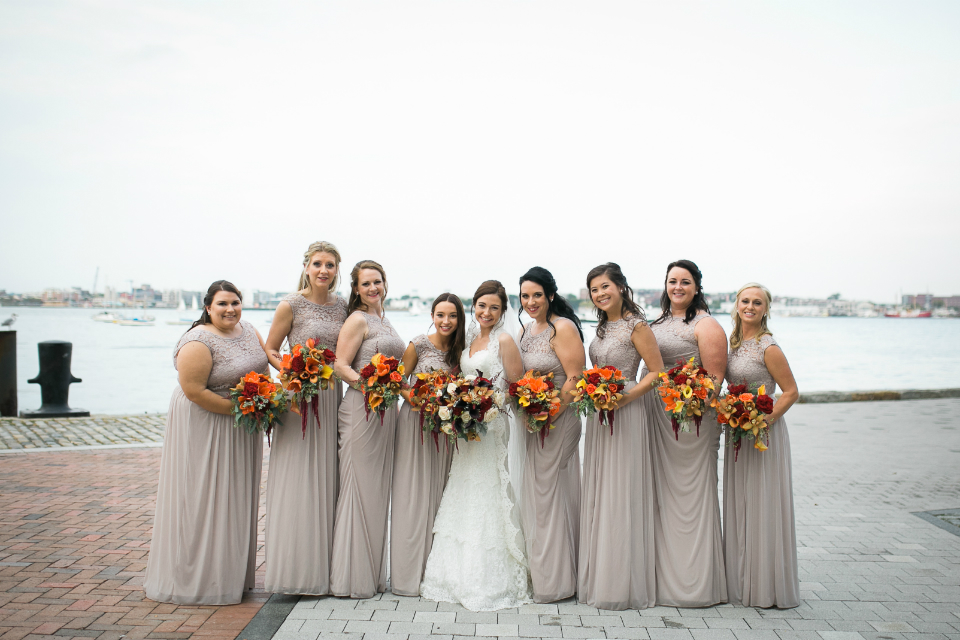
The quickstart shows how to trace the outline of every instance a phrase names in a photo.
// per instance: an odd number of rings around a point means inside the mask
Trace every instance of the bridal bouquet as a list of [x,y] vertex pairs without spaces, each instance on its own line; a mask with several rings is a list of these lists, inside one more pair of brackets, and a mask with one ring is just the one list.
[[448,443],[455,443],[459,437],[467,441],[480,441],[487,430],[487,425],[499,415],[504,401],[503,393],[494,388],[493,381],[484,377],[478,370],[477,375],[461,375],[439,388],[437,396],[438,406],[437,412],[429,418],[436,442],[440,431],[448,437]]
[[611,434],[613,434],[614,412],[619,406],[618,402],[623,396],[622,392],[628,382],[620,370],[612,366],[599,367],[595,366],[583,372],[574,390],[570,392],[573,396],[571,406],[575,408],[578,415],[586,417],[595,412],[599,412],[599,422],[602,426],[605,422],[609,423]]
[[762,452],[768,450],[769,436],[769,427],[766,421],[773,408],[773,398],[765,394],[765,384],[758,387],[756,394],[750,393],[746,384],[728,385],[726,397],[713,400],[711,407],[717,408],[717,420],[722,425],[727,424],[727,444],[735,449],[735,462],[744,439],[754,440],[754,448]]
[[367,419],[372,411],[378,412],[382,425],[386,410],[395,405],[399,398],[400,391],[403,387],[403,380],[404,366],[395,358],[387,356],[381,353],[376,353],[371,359],[370,363],[361,370],[359,384],[360,390],[364,395]]
[[677,366],[668,371],[659,373],[659,380],[653,383],[664,402],[664,409],[671,414],[671,423],[677,440],[680,431],[689,432],[691,421],[696,424],[698,438],[703,413],[706,409],[706,399],[714,387],[714,383],[705,369],[697,364],[692,356],[687,363],[678,361]]
[[336,359],[334,352],[312,339],[308,339],[305,344],[298,344],[293,347],[290,353],[283,356],[279,377],[282,387],[291,393],[295,409],[301,416],[303,437],[305,438],[308,416],[308,402],[312,408],[319,427],[319,392],[331,388],[333,383],[333,370],[332,366]]
[[554,384],[552,371],[543,376],[537,371],[530,370],[525,373],[523,378],[509,386],[509,395],[515,398],[521,414],[525,420],[528,433],[539,433],[542,447],[548,431],[553,428],[552,418],[559,412],[561,404],[559,393]]
[[439,409],[442,390],[452,378],[448,372],[441,370],[416,374],[414,382],[410,388],[409,397],[409,402],[412,410],[419,413],[419,424],[421,431],[421,444],[423,444],[423,431],[432,432],[439,451],[437,431],[432,428],[433,418]]
[[287,397],[281,386],[273,383],[270,377],[252,371],[242,378],[238,385],[230,390],[230,397],[233,404],[234,427],[242,427],[249,433],[262,432],[266,433],[269,441],[270,433],[275,425],[282,424],[279,416],[287,410]]

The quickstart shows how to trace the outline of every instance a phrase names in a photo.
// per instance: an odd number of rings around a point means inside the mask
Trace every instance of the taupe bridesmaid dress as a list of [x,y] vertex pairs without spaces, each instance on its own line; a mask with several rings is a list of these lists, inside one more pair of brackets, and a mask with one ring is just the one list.
[[[192,605],[219,605],[240,603],[245,588],[252,589],[255,585],[258,508],[264,436],[235,428],[233,416],[209,412],[186,398],[178,385],[174,390],[167,416],[153,531],[144,584],[145,597],[156,601]],[[198,327],[191,329],[180,340],[174,353],[174,366],[180,349],[189,342],[200,341],[211,351],[213,363],[206,387],[224,398],[249,371],[268,373],[268,361],[255,330],[249,323],[241,320],[242,334],[232,340]]]
[[[711,409],[704,416],[697,436],[696,426],[688,433],[680,432],[677,440],[669,418],[658,396],[658,403],[651,409],[653,413],[652,446],[658,514],[655,531],[657,578],[657,604],[684,607],[704,607],[727,601],[727,597],[718,490],[718,452],[721,430]],[[699,314],[686,325],[683,318],[668,316],[663,322],[652,325],[666,370],[672,368],[680,361],[686,362],[691,356],[701,363],[698,344],[694,332],[700,321],[717,322],[707,314]]]
[[[386,590],[387,572],[387,531],[395,436],[398,412],[396,406],[387,410],[382,423],[379,415],[373,411],[367,419],[363,394],[350,386],[346,392],[338,412],[340,491],[336,512],[331,571],[331,592],[335,595],[356,598],[368,598]],[[351,366],[359,372],[377,352],[400,359],[406,346],[387,319],[356,310],[353,314],[361,314],[369,327]]]
[[[394,594],[417,597],[420,593],[420,586],[433,540],[434,521],[449,474],[454,449],[447,445],[446,438],[442,438],[438,449],[432,437],[424,437],[420,424],[420,413],[411,410],[409,403],[405,403],[400,409],[395,447],[390,530],[390,577],[391,589]],[[419,335],[411,341],[417,352],[417,364],[411,374],[424,373],[435,370],[449,371],[449,366],[444,360],[446,353],[436,348],[426,335]]]
[[[301,415],[291,411],[282,416],[282,424],[273,431],[266,502],[265,535],[265,590],[276,593],[321,595],[330,593],[330,570],[334,521],[338,490],[337,412],[342,396],[342,385],[338,380],[332,388],[318,393],[319,424],[308,402],[308,424],[304,435]],[[293,312],[293,323],[287,339],[290,346],[304,343],[311,338],[335,351],[340,329],[347,316],[347,303],[340,295],[329,305],[314,304],[298,292],[285,297]]]
[[[556,419],[555,426],[545,438],[542,449],[539,434],[527,433],[526,454],[521,504],[521,520],[526,540],[534,603],[548,603],[574,596],[577,589],[577,565],[579,549],[580,487],[579,443],[582,425],[580,417],[572,409],[567,409]],[[553,329],[549,327],[535,336],[531,331],[532,322],[523,334],[520,347],[524,370],[537,370],[544,374],[553,371],[556,388],[560,389],[567,379],[559,360],[550,343]]]
[[[614,413],[613,434],[609,424],[600,424],[597,414],[587,419],[581,501],[581,526],[578,599],[580,603],[608,610],[642,609],[654,606],[656,597],[656,573],[654,539],[656,508],[650,439],[651,413],[659,399],[652,391]],[[635,386],[641,358],[631,339],[635,326],[647,324],[637,315],[606,324],[604,338],[594,338],[589,347],[591,362],[596,366],[616,366],[628,381],[627,392]]]
[[[724,534],[727,586],[731,600],[742,602],[745,606],[791,608],[800,605],[799,585],[793,495],[790,439],[785,419],[781,418],[770,425],[768,451],[757,451],[750,442],[744,441],[737,456],[730,447],[725,453],[724,478]],[[776,389],[774,380],[765,366],[764,353],[768,347],[777,344],[771,335],[763,335],[759,341],[749,340],[729,353],[726,377],[729,384],[747,383],[753,391],[760,384],[766,385],[766,394],[773,397]]]

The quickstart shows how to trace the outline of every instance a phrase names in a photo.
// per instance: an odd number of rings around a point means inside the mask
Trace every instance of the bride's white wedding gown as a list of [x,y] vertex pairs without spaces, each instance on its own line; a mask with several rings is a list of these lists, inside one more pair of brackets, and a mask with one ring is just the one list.
[[[529,574],[521,530],[507,463],[509,428],[506,413],[502,413],[488,425],[488,430],[479,443],[459,441],[459,452],[454,454],[450,474],[434,524],[434,539],[421,586],[421,595],[431,600],[458,603],[472,611],[489,611],[513,607],[532,602]],[[490,339],[491,348],[469,355],[469,343],[461,358],[461,371],[469,375],[479,370],[502,388],[505,378],[499,356],[497,336],[493,334]]]

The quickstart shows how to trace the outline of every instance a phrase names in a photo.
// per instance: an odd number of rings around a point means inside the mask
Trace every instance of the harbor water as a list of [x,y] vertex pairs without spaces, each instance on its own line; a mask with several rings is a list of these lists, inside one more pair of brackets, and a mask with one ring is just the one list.
[[[0,309],[0,320],[16,312],[18,399],[20,411],[40,407],[40,386],[26,382],[38,373],[37,342],[48,340],[65,340],[73,343],[72,372],[84,382],[70,386],[70,405],[99,414],[125,414],[165,412],[177,379],[173,363],[173,349],[187,326],[165,324],[180,318],[184,312],[162,309],[148,310],[156,319],[154,326],[126,326],[92,321],[91,316],[99,310],[9,307]],[[931,389],[960,387],[960,319],[812,318],[773,318],[769,324],[790,363],[801,392],[836,390]],[[430,316],[391,311],[388,316],[405,342],[430,328]],[[273,314],[272,310],[244,310],[243,319],[253,324],[266,340]],[[729,334],[730,315],[717,315],[717,319]],[[584,324],[587,344],[592,338],[595,324]]]

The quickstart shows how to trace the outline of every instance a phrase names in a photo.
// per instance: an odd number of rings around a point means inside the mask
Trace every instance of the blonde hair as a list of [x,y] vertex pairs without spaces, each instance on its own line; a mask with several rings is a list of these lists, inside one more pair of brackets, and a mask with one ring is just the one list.
[[[772,297],[771,292],[764,286],[755,282],[751,282],[744,285],[737,291],[735,305],[739,304],[739,297],[746,289],[753,288],[758,288],[764,293],[766,300],[766,307],[764,315],[761,320],[760,328],[754,339],[758,342],[763,335],[773,335],[772,331],[770,331],[767,324]],[[733,330],[730,337],[730,345],[731,349],[736,349],[740,347],[743,341],[743,332],[741,320],[736,306],[732,315],[733,323]]]
[[334,279],[328,287],[328,291],[333,291],[337,288],[340,278],[340,267],[341,257],[336,247],[332,243],[324,241],[316,241],[310,245],[304,254],[303,263],[303,269],[300,278],[297,291],[301,291],[305,289],[312,290],[312,285],[306,271],[308,264],[315,253],[327,253],[331,255],[335,258],[337,269],[337,273]]
[[351,287],[348,304],[348,314],[358,309],[365,310],[367,305],[361,301],[358,291],[359,274],[361,270],[366,269],[378,270],[383,280],[384,292],[382,304],[385,304],[387,292],[387,279],[383,267],[378,263],[372,260],[362,260],[355,265],[351,271]]

